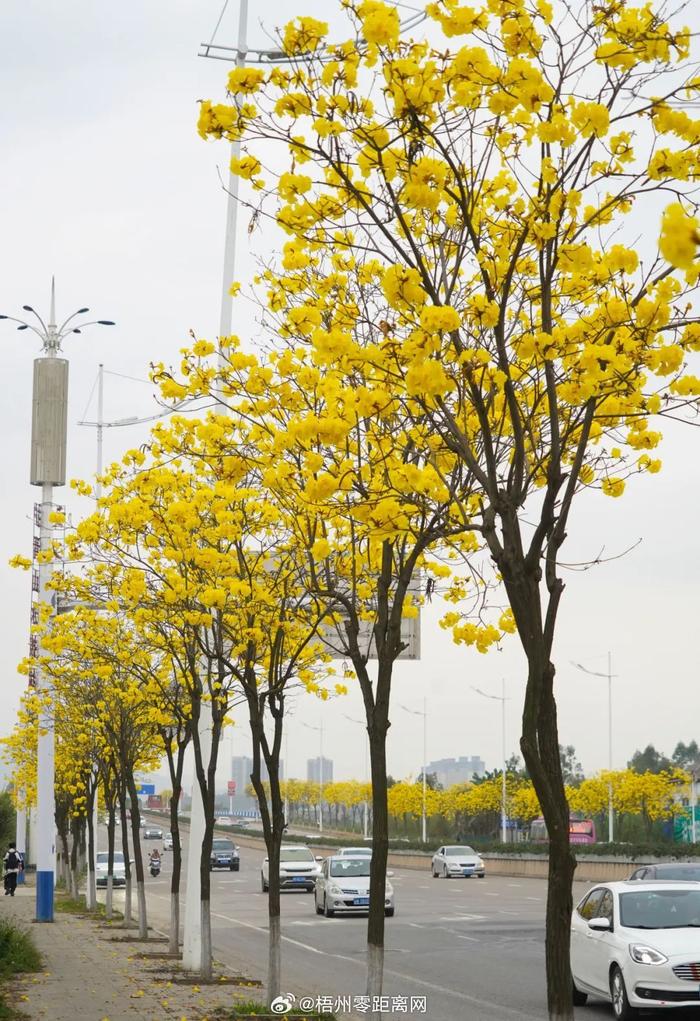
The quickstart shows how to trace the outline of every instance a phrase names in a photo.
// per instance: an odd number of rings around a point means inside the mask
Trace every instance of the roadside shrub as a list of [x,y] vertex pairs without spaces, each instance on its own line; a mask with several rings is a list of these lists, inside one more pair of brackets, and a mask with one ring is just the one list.
[[0,979],[8,978],[18,973],[27,972],[36,972],[41,970],[42,964],[41,957],[30,933],[16,925],[7,919],[0,919]]

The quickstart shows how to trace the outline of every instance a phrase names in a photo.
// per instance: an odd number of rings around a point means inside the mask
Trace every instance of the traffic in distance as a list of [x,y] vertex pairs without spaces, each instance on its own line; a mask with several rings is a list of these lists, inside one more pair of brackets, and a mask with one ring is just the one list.
[[[571,961],[574,1004],[583,1009],[591,998],[608,1001],[616,1021],[630,1021],[651,1012],[700,1007],[700,866],[690,863],[672,862],[638,865],[627,880],[594,884],[579,901],[573,911],[571,927]],[[369,907],[369,876],[372,847],[346,847],[327,857],[319,856],[305,843],[282,845],[280,857],[280,890],[312,893],[315,912],[328,918],[367,914]],[[469,845],[445,845],[437,849],[429,862],[432,878],[485,878],[485,861]],[[214,838],[211,868],[240,869],[240,849],[230,838]],[[396,913],[396,897],[389,869],[385,889],[385,913],[388,918]],[[106,885],[107,852],[97,853],[97,885]],[[115,886],[124,883],[124,855],[114,852]],[[266,856],[260,865],[261,892],[269,892],[269,860]],[[162,836],[165,851],[170,834]]]

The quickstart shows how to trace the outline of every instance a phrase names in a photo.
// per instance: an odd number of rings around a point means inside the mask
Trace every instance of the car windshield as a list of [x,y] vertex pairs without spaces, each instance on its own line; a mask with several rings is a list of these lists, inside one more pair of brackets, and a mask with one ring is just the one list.
[[314,857],[308,848],[283,848],[281,850],[281,860],[286,862],[307,861],[315,861]]
[[234,844],[230,840],[222,839],[214,839],[212,845],[212,849],[215,851],[232,851],[234,848]]
[[368,877],[370,874],[370,864],[367,859],[363,859],[347,857],[343,858],[333,859],[330,864],[330,874],[334,877]]
[[658,879],[676,881],[700,881],[700,866],[691,865],[689,866],[676,865],[678,866],[656,866],[656,875]]
[[476,853],[472,847],[468,846],[452,846],[445,848],[445,856],[450,857],[458,857],[468,855],[474,855]]
[[630,928],[651,929],[700,927],[700,890],[691,889],[651,890],[644,891],[640,889],[638,892],[620,894],[620,920],[622,925]]
[[[108,852],[98,852],[97,857],[97,863],[108,864]],[[124,864],[124,857],[122,852],[115,852],[113,856],[114,864]]]

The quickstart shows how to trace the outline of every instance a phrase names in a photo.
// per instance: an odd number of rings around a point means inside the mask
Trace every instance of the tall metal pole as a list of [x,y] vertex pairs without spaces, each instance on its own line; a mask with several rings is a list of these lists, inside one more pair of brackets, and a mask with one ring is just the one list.
[[505,677],[502,680],[502,695],[501,699],[502,717],[502,793],[501,820],[501,840],[504,845],[507,841],[507,803],[506,756],[506,710]]
[[612,666],[611,653],[609,650],[608,655],[608,716],[609,772],[610,774],[608,788],[608,839],[610,843],[614,842],[614,819],[613,796],[612,774],[613,766],[613,734],[612,711]]
[[323,717],[321,717],[320,728],[320,747],[319,770],[319,832],[323,833],[323,791],[324,787],[323,754]]
[[289,822],[289,763],[288,740],[288,726],[285,726],[285,763],[284,772],[285,788],[284,811],[285,825],[288,826]]
[[[15,844],[17,852],[21,857],[24,864],[26,865],[26,840],[27,816],[25,808],[18,808],[16,812],[16,837]],[[22,885],[25,881],[25,870],[23,867],[18,874],[18,883]],[[22,791],[22,797],[26,796]]]
[[427,700],[424,696],[423,705],[423,775],[422,808],[422,844],[427,843]]
[[[229,291],[235,279],[236,241],[239,195],[239,177],[229,171],[229,176],[226,221],[220,327],[219,333],[221,338],[231,334],[233,297]],[[240,0],[236,67],[244,67],[247,49],[248,0]],[[239,139],[231,143],[231,160],[240,157],[241,143]]]
[[696,842],[696,816],[697,796],[696,781],[697,775],[694,769],[691,772],[691,840],[694,845]]
[[[54,779],[55,773],[54,738],[53,684],[48,671],[41,671],[37,760],[37,845],[36,922],[52,922],[54,914],[55,856],[55,808]],[[50,550],[51,526],[49,520],[52,504],[53,488],[52,484],[44,484],[42,488],[40,542],[41,552]],[[51,593],[47,586],[50,577],[51,567],[49,563],[39,563],[39,604],[50,603]]]

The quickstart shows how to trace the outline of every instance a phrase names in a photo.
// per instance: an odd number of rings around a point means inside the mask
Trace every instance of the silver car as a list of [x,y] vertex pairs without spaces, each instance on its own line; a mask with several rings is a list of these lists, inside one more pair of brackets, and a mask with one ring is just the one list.
[[372,848],[369,846],[364,846],[362,847],[348,847],[339,849],[336,853],[336,857],[363,857],[372,858]]
[[[369,909],[369,893],[370,859],[365,855],[353,857],[339,855],[328,858],[324,861],[315,886],[315,905],[317,914],[323,914],[327,917],[332,917],[337,913],[367,913]],[[392,917],[395,912],[394,891],[388,880],[385,885],[385,916]],[[386,877],[390,877],[394,874],[389,870]]]
[[447,845],[442,847],[433,855],[431,867],[433,878],[471,877],[475,875],[483,879],[485,874],[484,862],[475,850],[469,846]]

